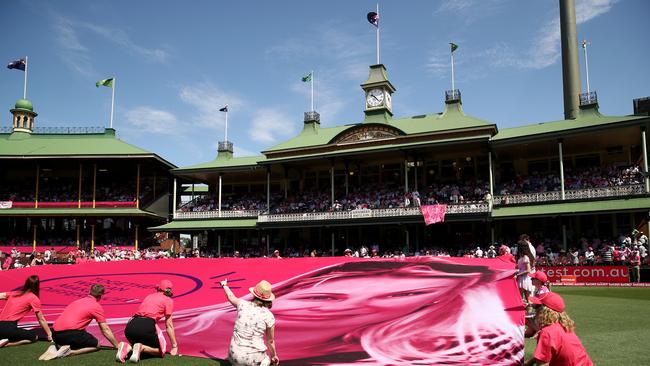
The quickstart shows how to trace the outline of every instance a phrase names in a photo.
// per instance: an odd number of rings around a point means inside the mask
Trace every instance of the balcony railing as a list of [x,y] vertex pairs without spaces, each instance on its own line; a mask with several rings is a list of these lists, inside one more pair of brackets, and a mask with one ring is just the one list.
[[[278,222],[315,221],[344,220],[353,219],[367,219],[393,217],[423,216],[419,207],[409,207],[407,208],[379,209],[364,209],[347,211],[327,212],[298,213],[282,214],[273,214],[271,215],[263,214],[258,217],[258,222],[263,223]],[[448,205],[446,214],[461,214],[484,213],[488,212],[488,203],[476,203],[474,204],[468,204]]]
[[207,211],[185,212],[176,212],[176,219],[201,219],[224,218],[254,218],[258,216],[264,212],[261,210],[252,210],[230,211],[222,210],[220,214],[219,211]]
[[[573,190],[565,190],[565,200],[574,200],[613,197],[641,195],[645,194],[645,187],[641,184],[636,185],[620,186],[600,188],[593,188]],[[494,205],[505,205],[546,202],[561,201],[561,191],[552,191],[548,192],[533,193],[510,195],[499,195],[494,197]]]

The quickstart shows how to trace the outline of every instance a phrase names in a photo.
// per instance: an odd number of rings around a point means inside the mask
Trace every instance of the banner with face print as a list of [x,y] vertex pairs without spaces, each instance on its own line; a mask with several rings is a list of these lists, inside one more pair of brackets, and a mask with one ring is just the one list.
[[[267,259],[189,259],[95,263],[43,266],[0,272],[0,292],[19,289],[28,275],[37,274],[41,280],[40,292],[45,317],[51,324],[70,301],[87,295],[91,284],[103,284],[106,291],[101,301],[110,325],[118,340],[124,340],[124,328],[144,297],[155,291],[155,284],[164,279],[172,281],[174,306],[173,320],[181,354],[226,360],[237,310],[227,301],[219,282],[226,278],[235,295],[252,301],[249,289],[264,278],[271,283],[276,297],[271,310],[276,320],[275,330],[277,351],[283,365],[303,365],[470,364],[515,365],[522,363],[524,352],[523,326],[524,315],[511,264],[492,259],[417,257],[404,259],[366,259],[335,257],[329,258]],[[87,329],[107,345],[94,321]],[[38,325],[33,314],[20,321],[23,326]]]

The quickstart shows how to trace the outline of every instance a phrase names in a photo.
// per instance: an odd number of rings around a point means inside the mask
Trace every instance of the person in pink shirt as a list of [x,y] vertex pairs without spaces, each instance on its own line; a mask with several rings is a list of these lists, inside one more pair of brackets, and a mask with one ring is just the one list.
[[542,305],[537,308],[535,318],[536,322],[540,329],[539,333],[537,337],[538,342],[534,352],[533,357],[523,365],[527,366],[535,365],[540,366],[544,365],[553,366],[594,366],[581,342],[575,333],[575,324],[565,311],[565,305],[561,296],[553,292],[549,292],[540,297],[531,297],[531,302],[535,304]]
[[131,352],[129,362],[139,362],[141,353],[153,356],[164,357],[166,350],[167,343],[161,329],[157,326],[156,322],[165,317],[166,328],[171,344],[170,354],[175,356],[178,352],[178,346],[176,338],[172,319],[173,305],[173,285],[171,281],[162,279],[156,287],[156,292],[147,296],[140,305],[136,313],[127,324],[124,332],[128,342],[119,342],[116,360],[124,363],[129,353]]
[[52,337],[55,344],[51,345],[40,357],[39,360],[48,360],[98,351],[100,343],[97,338],[84,330],[93,319],[97,322],[104,337],[115,347],[119,346],[111,330],[107,324],[103,308],[99,302],[105,291],[103,285],[95,284],[91,286],[89,296],[74,301],[68,305],[54,323]]
[[30,330],[18,328],[17,323],[32,310],[35,314],[39,323],[46,333],[48,340],[52,340],[52,333],[41,311],[41,303],[39,298],[40,280],[38,276],[33,275],[27,278],[21,291],[9,292],[4,292],[0,293],[0,300],[7,300],[0,314],[0,347],[16,346],[24,344],[32,343],[38,340],[38,336],[34,330]]

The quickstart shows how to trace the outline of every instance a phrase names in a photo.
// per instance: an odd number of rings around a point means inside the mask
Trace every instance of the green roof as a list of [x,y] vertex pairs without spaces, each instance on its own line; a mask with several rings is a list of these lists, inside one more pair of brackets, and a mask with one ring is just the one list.
[[589,110],[582,110],[578,118],[574,120],[562,120],[508,128],[500,129],[498,133],[492,138],[492,141],[501,141],[511,139],[530,137],[534,137],[539,138],[535,135],[567,133],[568,131],[596,127],[603,127],[609,124],[621,123],[622,122],[636,121],[649,118],[646,116],[605,116],[601,114],[595,109]]
[[26,110],[33,111],[33,106],[32,102],[26,99],[20,99],[16,101],[15,105],[15,109],[22,109]]
[[[407,135],[411,135],[422,134],[481,127],[496,126],[489,122],[469,116],[465,115],[462,110],[460,103],[446,104],[445,112],[425,115],[419,115],[408,117],[389,120],[386,124],[398,129]],[[312,129],[304,129],[302,133],[293,138],[269,148],[263,153],[293,149],[297,149],[322,145],[326,145],[338,135],[347,130],[354,128],[362,124],[352,124],[348,125],[325,128],[318,128],[315,133]]]
[[4,209],[0,210],[0,217],[15,216],[31,216],[40,217],[63,216],[77,217],[80,216],[96,216],[100,217],[109,216],[147,216],[160,218],[161,217],[151,212],[135,208],[14,208],[10,209]]
[[228,158],[218,157],[211,161],[199,164],[188,166],[172,169],[172,172],[180,172],[188,170],[216,169],[220,169],[248,167],[253,167],[258,165],[258,162],[264,161],[266,159],[265,156],[259,155],[261,156],[245,157],[238,157]]
[[558,203],[538,205],[533,205],[506,207],[494,207],[492,213],[492,218],[528,217],[533,216],[562,215],[568,215],[588,213],[610,212],[634,210],[646,210],[650,209],[650,198],[639,198],[608,200],[599,201],[579,202]]
[[156,157],[170,167],[175,166],[155,154],[120,140],[116,138],[114,129],[105,129],[104,133],[66,134],[57,134],[16,132],[9,134],[0,134],[0,158],[15,157],[28,158],[43,157],[109,157],[113,156],[146,157]]
[[212,220],[175,220],[169,223],[159,226],[149,228],[148,230],[157,232],[172,231],[190,231],[199,230],[222,229],[244,229],[255,228],[257,223],[257,219],[214,219]]

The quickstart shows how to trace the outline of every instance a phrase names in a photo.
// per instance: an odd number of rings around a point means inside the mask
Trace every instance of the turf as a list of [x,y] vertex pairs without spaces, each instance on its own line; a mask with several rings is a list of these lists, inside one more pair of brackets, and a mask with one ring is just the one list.
[[[595,365],[650,365],[650,354],[646,351],[650,333],[650,289],[642,288],[570,287],[556,287],[552,290],[562,295],[565,300],[567,311],[576,324],[576,331],[591,358]],[[526,340],[526,360],[531,356],[536,344],[533,340]]]
[[[650,354],[645,350],[650,338],[650,289],[638,288],[557,287],[552,290],[559,293],[565,298],[567,311],[576,323],[576,331],[583,343],[595,365],[650,365]],[[40,342],[32,345],[0,349],[0,365],[20,366],[35,365],[44,365],[36,359],[47,347],[48,343]],[[51,361],[52,366],[75,365],[99,366],[104,365],[118,365],[114,360],[115,350],[104,350],[91,354]],[[230,365],[225,361],[213,360],[183,356],[181,357],[167,357],[163,359],[143,359],[140,363],[147,366],[162,365],[182,366],[187,365],[208,365],[217,366]],[[526,360],[531,356],[535,346],[535,341],[526,340]],[[281,343],[278,347],[281,352]]]

